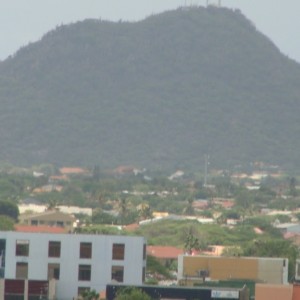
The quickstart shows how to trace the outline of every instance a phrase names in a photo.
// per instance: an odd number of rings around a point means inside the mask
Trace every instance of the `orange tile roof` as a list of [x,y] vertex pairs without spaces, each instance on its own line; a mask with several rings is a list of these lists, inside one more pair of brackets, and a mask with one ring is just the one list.
[[128,225],[124,226],[123,225],[123,229],[127,231],[133,231],[139,228],[139,224],[135,223],[131,224]]
[[182,249],[170,246],[147,246],[147,255],[149,255],[153,256],[157,258],[166,259],[177,259],[179,255],[184,254],[184,250]]
[[56,180],[67,181],[70,179],[65,175],[53,175],[48,178],[51,180]]
[[136,168],[132,166],[120,166],[116,168],[112,171],[119,174],[127,173],[131,173],[134,172],[134,171]]
[[234,201],[223,201],[225,202],[221,202],[221,206],[224,208],[230,208],[234,206],[235,205]]
[[40,233],[66,233],[66,229],[61,227],[42,226],[21,225],[20,225],[18,224],[14,226],[15,230],[19,232],[23,232]]

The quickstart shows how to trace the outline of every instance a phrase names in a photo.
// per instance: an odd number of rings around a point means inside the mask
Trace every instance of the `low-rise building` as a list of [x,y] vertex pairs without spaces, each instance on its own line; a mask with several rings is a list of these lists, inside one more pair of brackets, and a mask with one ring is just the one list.
[[192,285],[198,282],[203,282],[203,280],[224,280],[237,279],[252,280],[257,282],[261,282],[273,284],[288,284],[288,259],[284,258],[246,257],[219,257],[195,255],[196,256],[186,255],[179,255],[178,260],[178,282],[187,285]]
[[165,266],[169,266],[173,263],[176,262],[177,264],[178,257],[179,255],[184,253],[184,249],[179,248],[170,246],[147,246],[147,255],[149,255],[155,257],[161,264]]
[[112,285],[107,285],[106,292],[106,300],[114,300],[119,290],[125,288],[138,288],[151,297],[151,299],[168,299],[181,300],[190,299],[213,300],[217,299],[220,300],[249,300],[249,292],[247,287],[238,288],[234,288],[202,287],[196,287],[168,286],[170,287],[153,285],[136,286]]
[[19,217],[19,223],[24,225],[47,226],[60,227],[65,228],[66,232],[74,230],[73,229],[74,224],[76,220],[76,219],[73,215],[60,212],[61,211],[53,210],[48,210],[46,211],[41,213],[31,214],[21,214]]
[[[21,280],[36,281],[45,281],[56,280],[56,289],[52,294],[58,299],[72,299],[78,296],[82,291],[87,289],[99,291],[104,290],[109,283],[118,283],[138,285],[142,284],[145,276],[146,256],[146,243],[143,237],[114,236],[104,235],[59,234],[8,232],[0,232],[1,274],[3,279],[2,288],[2,294],[6,293],[5,287],[8,281],[17,283]],[[0,299],[7,299],[5,298],[0,295]]]

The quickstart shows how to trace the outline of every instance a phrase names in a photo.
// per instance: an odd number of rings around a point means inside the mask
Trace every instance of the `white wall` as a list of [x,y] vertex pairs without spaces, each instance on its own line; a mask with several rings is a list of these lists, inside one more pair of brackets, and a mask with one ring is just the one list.
[[[124,266],[124,284],[142,284],[142,271],[146,263],[143,259],[143,246],[146,240],[142,237],[113,236],[95,235],[61,234],[33,233],[7,232],[0,232],[0,239],[6,239],[6,243],[5,260],[6,264],[5,273],[5,278],[14,279],[16,272],[16,262],[28,262],[28,279],[37,280],[47,280],[48,263],[60,263],[60,278],[57,282],[57,298],[71,299],[77,295],[78,287],[89,287],[97,291],[104,290],[107,283],[111,283],[111,269],[112,265]],[[25,240],[29,240],[29,257],[16,257],[15,253],[16,239]],[[91,265],[92,270],[91,275],[91,281],[78,282],[78,264],[86,264]],[[112,247],[114,243],[125,243],[125,260],[112,261]],[[49,241],[61,241],[61,254],[60,258],[48,258],[48,245]],[[92,242],[92,259],[79,259],[80,242]]]

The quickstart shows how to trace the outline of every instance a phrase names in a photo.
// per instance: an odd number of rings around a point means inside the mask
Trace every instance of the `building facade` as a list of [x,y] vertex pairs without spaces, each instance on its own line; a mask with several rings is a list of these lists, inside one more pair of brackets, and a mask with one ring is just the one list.
[[56,283],[55,299],[59,300],[72,299],[77,297],[83,290],[90,289],[98,291],[105,290],[107,284],[112,283],[135,284],[142,284],[145,272],[146,260],[146,243],[143,237],[114,236],[104,235],[62,234],[29,233],[13,232],[0,232],[1,276],[5,280],[37,280],[42,281],[54,279]]
[[137,286],[111,285],[107,285],[106,292],[106,300],[114,300],[119,290],[125,287],[130,288],[137,288],[141,290],[145,293],[149,295],[152,299],[187,300],[201,299],[202,300],[249,300],[249,292],[246,286],[242,288],[225,288],[197,287],[192,287],[164,286],[151,285]]
[[55,210],[48,210],[46,211],[41,213],[31,214],[21,214],[19,217],[19,224],[38,226],[60,227],[65,229],[67,233],[68,232],[71,232],[74,228],[74,224],[76,220],[76,218],[72,215],[67,213],[63,213],[59,211]]
[[186,255],[180,255],[178,258],[178,282],[184,285],[193,285],[193,284],[207,279],[212,280],[228,280],[235,279],[252,280],[258,282],[277,284],[288,284],[288,259],[284,258],[246,257],[217,257],[194,255],[196,256]]

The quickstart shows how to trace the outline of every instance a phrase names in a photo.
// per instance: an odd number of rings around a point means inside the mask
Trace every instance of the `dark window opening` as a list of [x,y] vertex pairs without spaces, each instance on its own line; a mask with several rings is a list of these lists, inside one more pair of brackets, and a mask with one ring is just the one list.
[[27,240],[17,240],[16,243],[16,256],[28,256],[29,254],[29,241]]
[[83,281],[90,281],[91,279],[91,265],[79,265],[78,274],[78,280]]
[[124,267],[122,266],[112,266],[111,279],[116,281],[119,282],[123,282],[124,280]]
[[80,243],[80,258],[91,258],[92,256],[92,243],[91,243],[84,242]]
[[113,244],[113,251],[112,256],[113,260],[124,260],[125,252],[125,244]]
[[49,241],[48,252],[48,257],[60,257],[61,247],[61,242],[57,241]]

